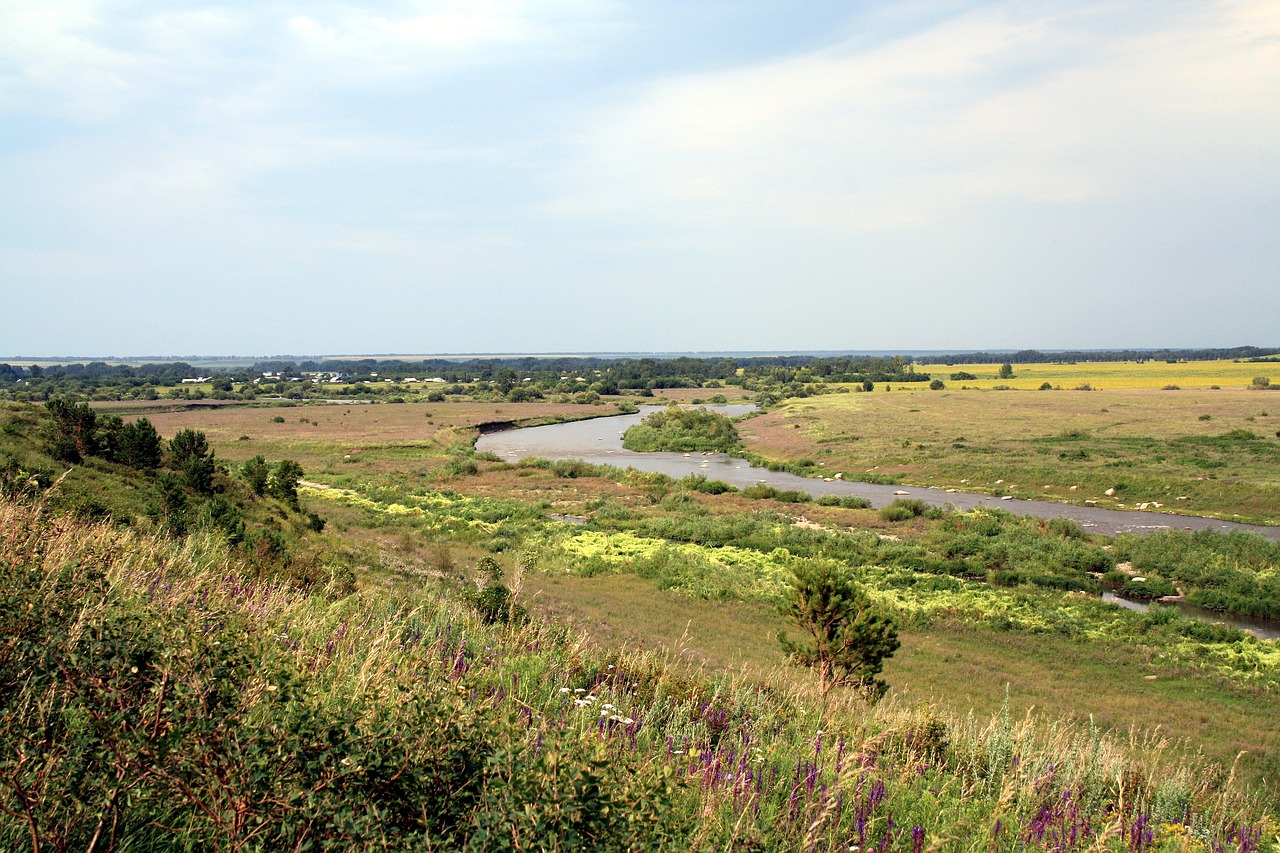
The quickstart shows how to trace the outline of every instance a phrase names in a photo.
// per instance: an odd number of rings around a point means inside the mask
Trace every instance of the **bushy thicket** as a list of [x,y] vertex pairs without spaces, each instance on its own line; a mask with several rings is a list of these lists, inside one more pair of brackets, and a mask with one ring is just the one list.
[[1190,533],[1170,530],[1154,532],[1143,536],[1124,535],[1116,539],[1114,553],[1117,559],[1130,562],[1136,572],[1149,578],[1171,581],[1185,588],[1188,602],[1212,610],[1280,619],[1280,543],[1252,534],[1203,530]]

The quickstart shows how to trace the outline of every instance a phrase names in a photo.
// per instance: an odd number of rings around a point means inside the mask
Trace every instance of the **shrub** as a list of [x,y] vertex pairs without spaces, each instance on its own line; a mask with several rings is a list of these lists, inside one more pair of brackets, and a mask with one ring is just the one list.
[[928,513],[930,506],[919,498],[895,498],[890,505],[882,507],[879,515],[883,521],[905,521]]
[[524,607],[515,603],[512,592],[505,584],[501,567],[493,557],[485,556],[478,562],[477,569],[484,580],[484,586],[475,592],[471,598],[472,604],[486,624],[501,624],[524,622],[527,618],[527,613]]
[[945,383],[940,379],[933,379],[929,385],[930,390],[945,390]]
[[736,492],[737,488],[721,480],[712,480],[701,474],[692,474],[677,481],[676,486],[707,494],[720,494]]
[[921,499],[907,498],[897,498],[879,511],[879,515],[882,520],[889,522],[898,522],[925,515],[930,509],[929,505]]
[[1076,520],[1064,516],[1051,519],[1048,525],[1049,530],[1065,538],[1070,539],[1082,540],[1086,538],[1086,533],[1083,526]]
[[1177,594],[1177,590],[1172,583],[1165,579],[1153,576],[1138,580],[1132,577],[1122,586],[1119,592],[1123,597],[1143,600],[1153,600]]
[[767,499],[775,499],[780,491],[774,487],[763,484],[754,484],[741,490],[741,496],[754,500]]
[[551,463],[550,467],[557,477],[569,479],[598,476],[600,472],[597,467],[576,458],[556,460]]
[[817,498],[816,502],[822,506],[826,506],[856,509],[863,509],[870,508],[872,505],[870,501],[864,498],[853,496],[840,496],[828,494]]

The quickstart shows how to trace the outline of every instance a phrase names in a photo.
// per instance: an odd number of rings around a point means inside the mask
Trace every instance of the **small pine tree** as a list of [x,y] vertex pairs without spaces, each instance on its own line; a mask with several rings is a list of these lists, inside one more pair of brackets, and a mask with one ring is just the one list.
[[294,461],[285,459],[279,462],[271,476],[268,486],[270,493],[295,509],[298,509],[298,500],[297,489],[304,472],[300,465]]
[[263,455],[255,455],[244,462],[241,468],[241,475],[255,495],[262,496],[266,494],[270,475],[270,470]]
[[203,432],[189,429],[182,429],[169,442],[170,467],[175,470],[181,470],[185,468],[188,461],[194,458],[202,458],[211,456],[207,438]]
[[877,678],[884,663],[900,646],[895,625],[891,617],[878,611],[862,588],[835,565],[825,560],[807,560],[795,566],[789,597],[781,608],[783,615],[809,635],[810,642],[794,643],[779,632],[778,639],[793,663],[817,670],[821,695],[824,702],[832,689],[838,686],[855,686],[872,699],[878,699],[887,689],[887,683]]

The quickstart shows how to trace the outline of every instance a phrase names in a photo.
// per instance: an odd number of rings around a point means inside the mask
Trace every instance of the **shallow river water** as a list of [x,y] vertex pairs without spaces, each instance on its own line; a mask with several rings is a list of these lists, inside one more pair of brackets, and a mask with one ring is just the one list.
[[[1242,524],[1214,519],[1165,513],[1116,510],[1043,501],[1004,498],[935,488],[817,479],[752,467],[745,460],[721,453],[693,454],[630,451],[622,447],[622,433],[661,406],[643,407],[640,413],[542,426],[499,431],[481,436],[476,448],[513,461],[531,456],[552,459],[577,458],[589,463],[660,472],[678,478],[699,473],[740,487],[762,483],[781,489],[803,491],[816,497],[827,494],[864,497],[878,508],[901,496],[918,498],[939,506],[949,504],[961,510],[990,505],[1015,513],[1050,519],[1061,516],[1075,519],[1091,532],[1110,536],[1118,533],[1173,529],[1243,530],[1280,541],[1280,527]],[[750,403],[705,407],[733,417],[756,410]]]
[[[855,496],[867,499],[878,508],[899,497],[918,498],[939,506],[949,504],[962,511],[988,505],[1014,513],[1044,518],[1067,517],[1078,521],[1090,532],[1110,536],[1123,532],[1142,533],[1165,529],[1247,531],[1280,541],[1280,527],[1242,524],[1214,519],[1154,512],[1116,510],[1032,500],[999,498],[987,495],[925,487],[874,484],[832,479],[817,479],[752,467],[745,460],[721,453],[691,454],[631,451],[622,447],[622,433],[662,406],[643,407],[639,413],[542,426],[503,430],[480,436],[476,446],[479,451],[492,453],[512,461],[530,457],[557,459],[577,458],[586,462],[663,473],[678,479],[696,473],[740,487],[761,483],[781,489],[802,491],[817,497],[822,495]],[[1185,613],[1205,621],[1230,623],[1265,639],[1280,639],[1280,624],[1270,620],[1237,619],[1184,607]],[[755,411],[753,404],[733,404],[705,407],[733,417]],[[1147,609],[1145,605],[1120,599],[1108,593],[1103,598],[1131,609]]]

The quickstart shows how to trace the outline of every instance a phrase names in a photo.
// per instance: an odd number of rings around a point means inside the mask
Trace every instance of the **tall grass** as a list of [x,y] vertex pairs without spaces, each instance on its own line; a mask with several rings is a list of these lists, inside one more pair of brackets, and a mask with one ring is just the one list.
[[664,658],[635,650],[598,651],[553,625],[487,626],[466,608],[431,591],[393,597],[374,589],[340,599],[263,580],[214,541],[197,536],[178,542],[42,514],[41,508],[0,501],[0,847],[16,850],[270,850],[336,847],[360,849],[849,850],[1195,849],[1251,850],[1276,831],[1274,819],[1221,768],[1166,759],[1158,740],[1123,742],[1037,718],[951,719],[932,708],[890,703],[869,707],[845,696],[820,714],[813,689],[782,676],[760,682],[684,675]]

